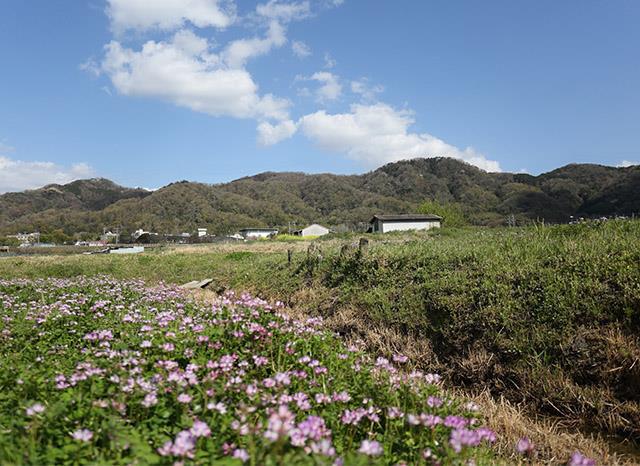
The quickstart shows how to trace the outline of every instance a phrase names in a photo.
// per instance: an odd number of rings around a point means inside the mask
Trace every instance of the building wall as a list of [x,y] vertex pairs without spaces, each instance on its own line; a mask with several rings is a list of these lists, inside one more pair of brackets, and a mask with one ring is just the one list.
[[440,221],[419,221],[409,222],[387,221],[381,221],[381,232],[385,233],[393,231],[421,230],[427,230],[433,228],[440,228]]
[[329,233],[329,229],[326,228],[320,225],[319,225],[313,224],[315,225],[310,225],[309,227],[302,229],[301,234],[302,232],[301,236],[320,236],[325,235]]
[[251,230],[243,232],[244,237],[247,238],[267,238],[276,233],[275,231],[268,232],[266,231],[252,231]]

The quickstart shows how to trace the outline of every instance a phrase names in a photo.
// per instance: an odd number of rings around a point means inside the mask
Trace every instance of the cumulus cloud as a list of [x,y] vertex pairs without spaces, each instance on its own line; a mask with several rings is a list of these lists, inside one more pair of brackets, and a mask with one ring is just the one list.
[[225,66],[220,57],[211,53],[208,41],[187,30],[177,32],[169,42],[147,41],[139,52],[125,47],[116,41],[110,42],[105,48],[105,56],[99,69],[110,78],[113,86],[119,93],[128,96],[133,96],[157,98],[186,108],[216,116],[230,116],[238,118],[272,119],[281,120],[287,119],[289,102],[269,94],[259,96],[257,85],[248,71]]
[[328,69],[332,69],[333,68],[337,65],[337,61],[332,57],[330,53],[326,52],[324,55],[324,68]]
[[235,68],[244,67],[249,59],[269,53],[274,48],[281,47],[287,42],[285,25],[293,21],[305,18],[311,14],[309,1],[299,2],[283,2],[279,0],[272,0],[267,3],[257,5],[255,14],[259,24],[267,24],[267,32],[264,37],[243,38],[230,42],[226,47],[222,55],[224,62],[229,66]]
[[256,13],[260,16],[284,22],[303,19],[307,17],[311,14],[311,10],[309,1],[295,2],[285,2],[278,0],[271,0],[267,3],[257,5],[256,9]]
[[[297,81],[315,81],[321,84],[315,92],[316,100],[321,103],[338,99],[340,96],[343,89],[338,76],[326,71],[320,71],[322,72],[317,72],[308,77],[299,76],[295,77]],[[309,95],[310,91],[306,88],[299,90],[299,95]]]
[[64,184],[77,179],[87,178],[94,175],[94,170],[88,165],[84,163],[75,164],[69,167],[60,166],[51,162],[31,162],[18,160],[0,155],[0,193],[20,191],[37,188],[52,183]]
[[489,160],[470,147],[462,150],[426,133],[421,134],[409,132],[409,128],[414,122],[411,112],[404,110],[396,110],[383,102],[371,105],[353,104],[349,113],[329,114],[323,110],[302,117],[298,125],[305,135],[325,150],[341,153],[368,166],[376,166],[386,163],[411,158],[445,156],[463,160],[480,168],[493,172],[500,171],[499,163]]
[[380,85],[370,85],[368,78],[362,78],[359,80],[351,81],[350,87],[352,92],[360,95],[362,99],[367,101],[371,101],[376,99],[377,94],[384,92],[384,87]]
[[258,141],[260,145],[266,146],[273,145],[283,140],[290,138],[297,130],[297,124],[291,120],[286,120],[274,125],[267,122],[263,122],[258,125]]
[[640,162],[635,161],[623,160],[618,164],[615,166],[618,168],[624,168],[636,165],[640,165]]
[[[129,31],[163,33],[162,37],[147,41],[140,47],[130,47],[118,37],[106,45],[103,58],[98,61],[89,61],[81,67],[94,74],[108,76],[114,90],[121,95],[154,98],[209,115],[256,119],[258,139],[260,145],[272,145],[292,136],[299,130],[323,149],[344,154],[369,166],[412,157],[447,156],[458,158],[490,171],[500,171],[498,163],[487,159],[472,148],[460,149],[426,133],[419,134],[409,131],[414,122],[412,112],[399,110],[383,103],[374,103],[383,86],[373,85],[365,78],[349,82],[351,93],[358,95],[362,103],[352,105],[349,112],[333,114],[321,110],[307,115],[294,122],[289,115],[290,101],[262,92],[246,67],[249,61],[287,44],[287,27],[290,22],[307,18],[319,9],[339,6],[343,0],[319,0],[313,3],[308,0],[269,0],[256,6],[254,11],[244,17],[242,23],[255,29],[253,35],[236,39],[215,49],[202,33],[192,32],[198,28],[225,28],[239,22],[234,0],[107,0],[107,14],[110,18],[112,30],[117,34]],[[324,103],[337,100],[342,95],[343,85],[340,78],[329,70],[337,66],[334,59],[327,51],[324,55],[324,70],[298,79],[318,84],[316,89],[298,89],[299,95],[314,95],[317,102]],[[290,45],[294,55],[302,59],[312,53],[304,42],[295,41]],[[50,170],[65,173],[81,170],[81,166],[64,169],[49,165]]]
[[269,53],[274,48],[283,46],[287,42],[284,26],[277,21],[270,21],[266,37],[262,38],[257,37],[246,39],[240,39],[230,42],[222,53],[222,57],[224,61],[229,67],[236,68],[241,68],[245,66],[247,61],[252,58]]
[[312,54],[310,47],[302,41],[293,41],[291,47],[293,53],[296,57],[301,58],[306,58]]
[[151,29],[172,30],[181,28],[187,21],[200,28],[208,27],[225,28],[231,25],[236,17],[234,4],[230,1],[221,0],[107,0],[106,12],[110,19],[113,32],[120,33],[129,30],[135,30],[142,31]]

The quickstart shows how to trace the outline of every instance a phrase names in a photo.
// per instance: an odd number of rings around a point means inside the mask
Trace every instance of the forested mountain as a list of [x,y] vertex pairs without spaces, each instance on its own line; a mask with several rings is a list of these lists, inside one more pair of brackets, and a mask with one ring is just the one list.
[[206,226],[211,232],[224,233],[248,226],[284,226],[294,222],[299,225],[314,222],[349,228],[361,227],[374,213],[404,213],[416,211],[421,203],[428,200],[444,205],[451,204],[462,210],[470,223],[490,225],[503,224],[511,214],[520,222],[537,219],[553,222],[567,221],[572,216],[629,215],[640,212],[640,166],[617,168],[588,164],[572,164],[538,176],[507,173],[489,173],[457,160],[445,158],[425,158],[391,163],[366,174],[349,176],[328,174],[278,173],[269,172],[243,178],[224,184],[211,185],[185,181],[173,183],[154,192],[125,188],[104,179],[81,180],[65,185],[50,185],[40,189],[0,195],[0,234],[37,230],[42,231],[63,230],[66,234],[99,233],[105,227],[121,226],[126,232],[139,228],[166,233],[176,233]]

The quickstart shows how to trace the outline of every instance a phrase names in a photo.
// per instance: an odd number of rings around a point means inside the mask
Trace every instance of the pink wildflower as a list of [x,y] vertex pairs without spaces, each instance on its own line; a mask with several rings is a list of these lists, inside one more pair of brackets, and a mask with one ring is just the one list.
[[588,458],[578,451],[577,451],[572,454],[567,466],[595,466],[596,464],[595,460]]
[[196,419],[193,424],[192,428],[190,430],[191,434],[196,437],[208,437],[211,435],[211,431],[207,424],[204,422]]
[[89,442],[93,437],[93,432],[87,429],[79,429],[72,433],[71,436],[76,440],[84,442]]
[[363,440],[360,447],[359,452],[360,453],[370,456],[378,456],[383,453],[383,449],[379,442],[375,441]]
[[45,406],[38,402],[31,406],[27,408],[26,407],[26,412],[27,416],[33,416],[37,414],[39,414],[45,411]]
[[245,449],[235,449],[233,453],[233,458],[240,459],[243,463],[247,462],[250,458],[249,454],[248,453]]
[[178,402],[186,404],[190,402],[191,402],[192,398],[191,396],[185,393],[181,393],[177,398]]
[[535,449],[535,444],[527,437],[523,437],[518,440],[518,441],[516,445],[516,449],[519,453],[527,455],[531,454]]
[[141,403],[144,407],[149,407],[153,406],[158,403],[157,402],[157,396],[155,392],[151,392],[146,395],[144,399]]

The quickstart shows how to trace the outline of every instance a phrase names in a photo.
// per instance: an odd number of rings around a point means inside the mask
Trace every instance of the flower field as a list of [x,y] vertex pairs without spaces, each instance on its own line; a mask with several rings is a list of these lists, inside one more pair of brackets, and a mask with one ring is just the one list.
[[405,370],[406,358],[401,353],[375,359],[321,329],[321,320],[296,321],[285,315],[277,302],[274,306],[252,296],[227,294],[211,305],[196,301],[175,288],[163,285],[148,288],[142,281],[120,281],[104,277],[0,281],[0,464],[315,464],[494,464],[496,460],[490,447],[496,435],[485,426],[475,406],[445,395],[437,375]]

